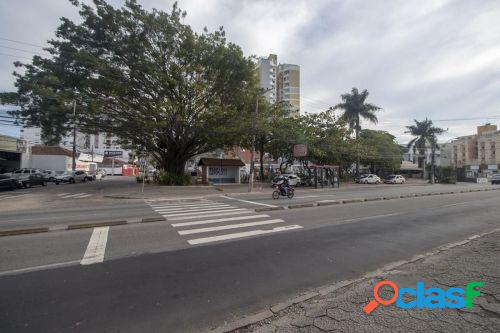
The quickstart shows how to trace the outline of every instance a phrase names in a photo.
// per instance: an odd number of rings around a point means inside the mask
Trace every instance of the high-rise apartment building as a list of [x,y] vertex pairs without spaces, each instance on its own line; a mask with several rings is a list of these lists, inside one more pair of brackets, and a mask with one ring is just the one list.
[[272,103],[281,102],[285,102],[288,108],[290,116],[298,117],[300,114],[300,66],[289,64],[278,64],[277,56],[271,53],[267,58],[263,57],[258,59],[257,70],[260,87],[266,91],[265,94],[266,98]]
[[496,125],[487,124],[482,126],[477,126],[477,134],[457,138],[450,143],[451,155],[451,164],[459,168],[466,168],[476,172],[497,172],[500,164],[500,131],[498,131]]

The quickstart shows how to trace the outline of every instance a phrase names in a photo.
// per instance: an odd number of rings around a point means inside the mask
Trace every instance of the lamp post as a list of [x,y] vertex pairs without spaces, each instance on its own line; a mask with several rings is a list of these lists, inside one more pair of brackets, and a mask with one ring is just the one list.
[[258,119],[258,104],[260,96],[273,89],[269,88],[264,90],[261,89],[257,94],[256,101],[255,116],[252,127],[253,127],[253,136],[251,153],[250,170],[248,192],[252,192],[253,188],[254,176],[254,155],[256,147],[256,119]]

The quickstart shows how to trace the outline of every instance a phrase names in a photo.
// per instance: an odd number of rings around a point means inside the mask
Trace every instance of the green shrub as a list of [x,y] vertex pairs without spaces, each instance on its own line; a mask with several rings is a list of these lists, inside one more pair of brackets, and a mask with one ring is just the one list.
[[180,186],[190,185],[191,181],[191,176],[187,174],[178,175],[165,172],[161,172],[159,176],[159,184],[162,185],[172,186],[173,185],[182,185]]

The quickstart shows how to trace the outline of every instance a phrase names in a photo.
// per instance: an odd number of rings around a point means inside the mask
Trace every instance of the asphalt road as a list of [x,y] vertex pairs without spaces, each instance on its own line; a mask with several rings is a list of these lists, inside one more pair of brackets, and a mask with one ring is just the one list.
[[[63,227],[70,224],[119,220],[135,221],[145,218],[159,216],[141,199],[118,199],[108,197],[125,193],[129,193],[134,191],[139,195],[140,187],[133,178],[123,177],[109,177],[102,181],[82,183],[70,185],[66,184],[56,185],[50,184],[46,187],[39,187],[8,192],[4,191],[0,192],[0,231],[23,228],[44,227]],[[203,188],[183,189],[182,196],[202,196],[215,202],[227,202],[231,200],[232,204],[242,208],[249,208],[268,207],[311,202],[325,200],[370,197],[390,196],[411,193],[436,192],[474,188],[496,187],[488,184],[484,185],[469,184],[451,185],[359,185],[335,189],[313,190],[305,188],[297,188],[295,197],[291,200],[284,198],[273,200],[271,196],[272,187],[264,188],[264,192],[252,193],[222,193],[210,188]],[[155,186],[146,188],[146,196],[152,200],[161,199],[166,196],[160,192],[169,193],[168,198],[176,200],[175,194],[182,189],[171,190]]]
[[[490,191],[342,205],[269,212],[266,221],[298,228],[254,236],[222,241],[211,241],[203,245],[189,244],[194,239],[200,239],[198,225],[174,227],[175,223],[193,222],[193,208],[171,204],[150,209],[167,211],[167,222],[110,227],[106,233],[105,252],[102,263],[81,265],[97,230],[66,231],[0,238],[0,332],[71,331],[75,329],[86,332],[102,331],[113,332],[184,332],[204,330],[253,313],[295,295],[302,291],[339,280],[356,277],[390,262],[407,258],[440,245],[500,227],[500,197],[498,191]],[[242,209],[235,200],[219,197],[217,201],[207,200],[200,203],[203,207],[196,223],[207,223],[215,209]],[[203,236],[211,237],[232,231],[210,230],[200,231]],[[238,231],[254,230],[255,226],[237,228]],[[270,231],[273,225],[261,228]]]

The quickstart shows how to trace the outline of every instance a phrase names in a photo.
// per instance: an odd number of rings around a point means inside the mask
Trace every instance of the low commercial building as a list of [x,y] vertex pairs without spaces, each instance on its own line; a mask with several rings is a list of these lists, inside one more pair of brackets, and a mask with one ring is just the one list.
[[4,135],[0,135],[0,174],[5,173],[11,172],[17,169],[21,168],[30,167],[31,161],[31,148],[29,144],[26,140],[22,140],[11,136]]

